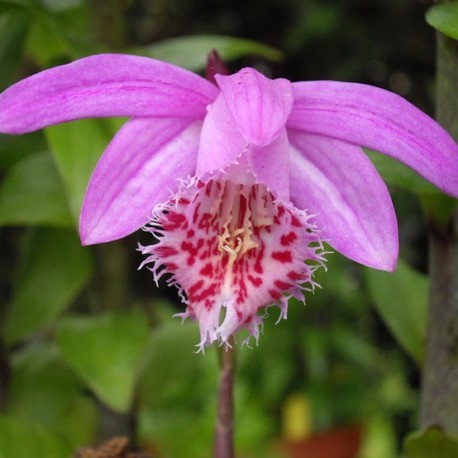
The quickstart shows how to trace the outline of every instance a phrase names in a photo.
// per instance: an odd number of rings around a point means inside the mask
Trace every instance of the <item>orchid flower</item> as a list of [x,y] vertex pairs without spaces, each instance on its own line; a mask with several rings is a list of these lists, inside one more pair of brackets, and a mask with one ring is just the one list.
[[125,115],[131,119],[121,128],[99,160],[88,185],[80,219],[80,234],[83,245],[108,242],[125,236],[145,226],[159,241],[140,248],[156,279],[169,273],[169,283],[178,285],[187,309],[181,316],[199,320],[202,348],[214,341],[227,344],[229,337],[243,327],[257,339],[262,318],[258,314],[259,309],[277,304],[286,318],[288,296],[303,298],[303,289],[314,287],[313,271],[324,263],[323,240],[350,259],[373,268],[393,271],[398,257],[397,221],[387,188],[361,147],[371,148],[400,160],[445,192],[458,197],[458,146],[445,130],[425,114],[398,95],[368,85],[329,81],[291,82],[285,79],[271,80],[250,67],[231,75],[215,75],[216,84],[168,63],[141,57],[109,54],[93,56],[38,73],[10,87],[0,97],[0,132],[18,134],[81,118]]

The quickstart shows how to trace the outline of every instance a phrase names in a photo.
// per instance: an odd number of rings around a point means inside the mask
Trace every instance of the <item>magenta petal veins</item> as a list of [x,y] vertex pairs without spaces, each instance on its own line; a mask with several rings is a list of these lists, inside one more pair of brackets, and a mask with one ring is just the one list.
[[257,183],[253,175],[241,171],[240,166],[233,166],[223,174],[204,183],[198,180],[193,180],[165,205],[157,209],[149,230],[159,238],[159,244],[140,248],[148,256],[145,263],[153,263],[152,269],[156,280],[164,274],[171,274],[169,284],[176,284],[185,295],[187,309],[183,316],[198,319],[201,333],[200,349],[214,341],[227,344],[229,337],[242,328],[247,328],[253,337],[258,338],[261,319],[257,314],[259,309],[273,305],[280,307],[281,315],[286,318],[287,298],[284,293],[303,299],[302,290],[307,283],[313,290],[314,282],[312,276],[315,269],[323,264],[321,238],[306,213],[276,199],[262,183]]

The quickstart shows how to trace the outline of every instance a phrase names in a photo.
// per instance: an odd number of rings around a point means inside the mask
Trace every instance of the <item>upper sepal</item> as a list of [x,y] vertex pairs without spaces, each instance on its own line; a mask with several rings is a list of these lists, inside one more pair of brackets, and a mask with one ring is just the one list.
[[271,80],[255,70],[250,68],[244,68],[237,73],[229,76],[217,75],[215,77],[228,108],[239,131],[250,144],[258,146],[265,146],[273,141],[284,127],[292,108],[293,102],[293,89],[291,83],[285,79]]

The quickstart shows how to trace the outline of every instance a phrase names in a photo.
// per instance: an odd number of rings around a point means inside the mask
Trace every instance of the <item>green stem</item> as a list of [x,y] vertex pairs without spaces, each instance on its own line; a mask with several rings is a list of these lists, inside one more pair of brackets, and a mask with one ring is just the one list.
[[[434,203],[429,200],[430,252],[430,302],[425,365],[423,371],[420,423],[423,429],[435,425],[450,433],[458,434],[458,264],[458,212],[455,205],[453,209],[439,201],[435,202],[437,208],[449,209],[445,212],[434,211]],[[439,34],[438,40],[437,107],[437,119],[458,141],[458,43]]]
[[123,310],[129,302],[129,274],[130,260],[123,241],[119,241],[112,243],[99,245],[95,247],[97,263],[96,278],[96,294],[97,308],[104,310]]
[[214,458],[234,458],[233,433],[234,424],[233,405],[234,349],[230,347],[226,348],[220,347],[219,352],[220,370],[217,415],[217,420],[215,433]]

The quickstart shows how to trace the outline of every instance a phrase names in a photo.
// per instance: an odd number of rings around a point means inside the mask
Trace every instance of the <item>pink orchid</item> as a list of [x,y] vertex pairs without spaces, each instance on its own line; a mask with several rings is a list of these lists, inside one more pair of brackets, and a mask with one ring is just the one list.
[[0,132],[15,134],[29,132],[50,125],[85,117],[122,116],[132,117],[119,131],[99,161],[88,186],[79,224],[82,244],[94,244],[119,239],[145,225],[160,242],[143,248],[156,279],[165,273],[172,274],[169,283],[178,284],[188,308],[182,316],[199,319],[202,347],[216,340],[226,344],[230,336],[245,326],[256,338],[262,318],[257,315],[259,308],[277,304],[286,318],[287,297],[301,297],[304,283],[314,288],[313,271],[323,263],[322,240],[352,260],[374,268],[393,271],[398,255],[397,221],[387,187],[360,146],[371,148],[400,160],[448,194],[458,196],[458,146],[436,122],[402,98],[387,91],[362,84],[322,81],[292,83],[285,79],[270,80],[250,67],[230,76],[216,75],[217,85],[176,66],[146,58],[122,55],[97,55],[45,71],[17,83],[0,95]]

